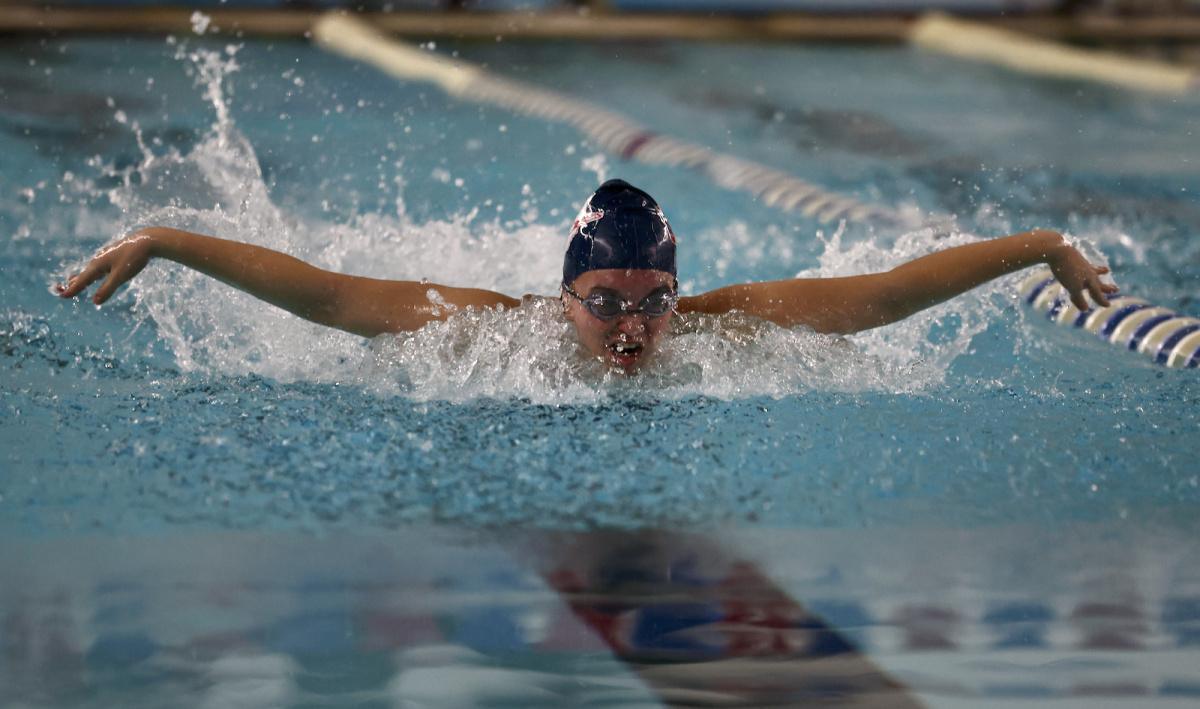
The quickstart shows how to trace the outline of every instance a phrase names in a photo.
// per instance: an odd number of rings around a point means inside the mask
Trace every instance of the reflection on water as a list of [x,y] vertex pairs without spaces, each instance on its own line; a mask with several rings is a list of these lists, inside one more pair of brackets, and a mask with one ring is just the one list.
[[[0,586],[0,704],[6,706],[403,707],[546,706],[832,706],[876,707],[1037,705],[1048,698],[1086,698],[1088,706],[1121,707],[1200,698],[1195,651],[1200,620],[1200,587],[1187,557],[1149,559],[1148,546],[1098,537],[1093,547],[1079,548],[1057,569],[1040,561],[1021,533],[930,536],[938,553],[914,563],[912,533],[759,533],[755,536],[638,531],[488,533],[412,529],[373,536],[302,537],[294,534],[232,533],[150,539],[4,541],[0,561],[12,582]],[[1100,573],[1087,557],[1109,546],[1113,560]],[[1005,577],[1033,576],[1025,586]]]
[[758,568],[702,536],[646,532],[521,535],[500,545],[508,564],[493,559],[455,560],[379,569],[381,578],[350,584],[310,566],[290,569],[295,578],[267,583],[236,577],[162,586],[146,576],[58,590],[46,597],[13,592],[3,605],[4,684],[8,699],[57,706],[84,704],[146,706],[185,694],[205,706],[266,706],[341,703],[407,706],[640,706],[658,704],[696,706],[837,705],[906,707],[917,705],[843,637],[766,578]]
[[772,582],[755,564],[740,558],[709,537],[661,532],[600,532],[549,536],[530,545],[537,551],[534,562],[576,615],[604,640],[608,647],[667,704],[686,706],[805,706],[918,707],[902,686],[869,662],[845,637]]

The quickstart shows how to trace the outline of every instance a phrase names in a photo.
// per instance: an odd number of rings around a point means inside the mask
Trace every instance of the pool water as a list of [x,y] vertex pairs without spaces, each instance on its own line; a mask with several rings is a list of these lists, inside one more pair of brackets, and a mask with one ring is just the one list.
[[652,44],[487,43],[429,47],[621,112],[653,129],[770,165],[842,193],[932,218],[939,226],[906,230],[816,223],[717,187],[697,173],[625,162],[597,150],[571,128],[448,97],[432,86],[399,82],[305,44],[194,37],[161,39],[13,40],[0,49],[1,394],[0,423],[0,704],[18,706],[632,706],[862,702],[868,706],[1186,706],[1200,698],[1198,379],[1052,325],[1017,303],[1013,276],[888,328],[840,339],[740,320],[689,323],[648,371],[628,379],[585,360],[551,306],[469,314],[407,336],[368,341],[308,324],[195,274],[156,262],[107,307],[55,299],[48,288],[111,238],[148,224],[165,224],[276,247],[324,267],[366,275],[492,288],[512,294],[555,292],[568,222],[600,179],[620,175],[657,196],[680,236],[681,288],[692,293],[739,281],[880,270],[931,249],[1038,226],[1059,227],[1112,266],[1124,290],[1180,312],[1200,313],[1198,98],[1167,99],[1066,82],[1036,80],[900,48]]

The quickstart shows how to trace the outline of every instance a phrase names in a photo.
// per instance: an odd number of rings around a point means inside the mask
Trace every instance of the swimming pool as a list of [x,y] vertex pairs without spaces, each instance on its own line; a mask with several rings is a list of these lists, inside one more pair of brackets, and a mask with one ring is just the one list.
[[[185,38],[24,40],[0,49],[0,225],[3,229],[3,474],[1,478],[0,694],[7,703],[42,706],[603,705],[788,701],[862,694],[894,707],[904,693],[929,706],[1178,706],[1200,696],[1196,372],[1169,370],[1047,323],[1018,304],[1007,280],[899,325],[843,340],[745,323],[728,338],[700,326],[674,340],[663,364],[630,382],[581,362],[555,313],[486,314],[371,343],[303,323],[202,278],[158,263],[109,307],[60,302],[46,292],[52,280],[114,235],[154,222],[249,240],[346,272],[551,294],[570,217],[602,177],[622,176],[656,194],[679,234],[682,289],[693,292],[740,280],[865,271],[944,244],[1038,226],[1062,227],[1104,252],[1127,291],[1192,314],[1200,269],[1196,103],[1026,78],[898,48],[707,45],[438,44],[494,71],[608,105],[658,130],[765,163],[869,202],[956,216],[960,233],[827,226],[766,208],[688,172],[623,162],[598,152],[570,128],[450,99],[430,86],[400,83],[307,45]],[[870,668],[822,663],[816,656],[870,662]]]

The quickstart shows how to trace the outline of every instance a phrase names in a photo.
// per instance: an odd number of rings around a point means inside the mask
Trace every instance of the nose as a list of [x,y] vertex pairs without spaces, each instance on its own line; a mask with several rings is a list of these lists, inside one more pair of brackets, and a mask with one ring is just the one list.
[[633,314],[624,314],[618,317],[617,322],[617,331],[627,334],[640,334],[646,331],[647,327],[647,316],[643,313],[635,313]]

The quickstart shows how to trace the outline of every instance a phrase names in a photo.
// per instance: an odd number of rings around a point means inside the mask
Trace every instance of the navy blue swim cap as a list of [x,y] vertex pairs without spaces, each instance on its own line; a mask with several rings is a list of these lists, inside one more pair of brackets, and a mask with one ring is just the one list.
[[610,269],[658,270],[676,275],[675,236],[658,204],[650,195],[622,180],[614,179],[602,184],[585,203],[572,227],[569,245],[564,258],[563,283],[570,286],[582,273],[593,270]]

